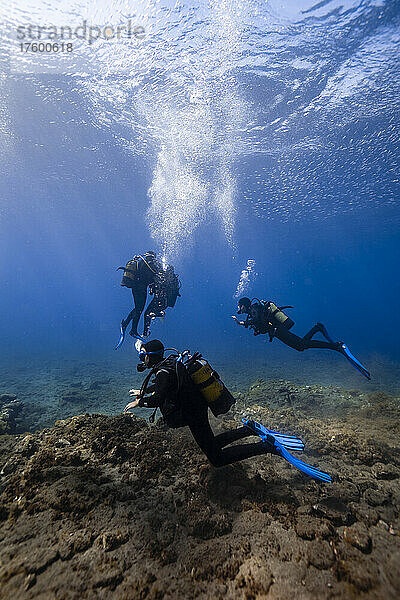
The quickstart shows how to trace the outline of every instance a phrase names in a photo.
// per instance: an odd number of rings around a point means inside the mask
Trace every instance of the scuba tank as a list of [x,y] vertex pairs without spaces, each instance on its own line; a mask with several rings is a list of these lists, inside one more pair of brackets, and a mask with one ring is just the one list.
[[149,275],[147,277],[149,283],[153,280],[155,275],[157,275],[157,268],[154,263],[155,255],[151,253],[146,253],[143,255],[136,255],[126,263],[125,267],[118,267],[117,270],[123,270],[124,272],[121,283],[120,285],[129,288],[134,288],[138,278],[142,276],[144,270],[149,271]]
[[[255,307],[259,305],[264,309],[260,316],[257,323],[253,327],[257,333],[268,333],[270,342],[272,342],[275,335],[278,329],[283,328],[288,330],[294,326],[294,321],[283,312],[283,309],[290,308],[294,308],[290,305],[279,307],[271,301],[260,300],[257,298],[253,298],[251,306]],[[254,303],[254,301],[258,301],[258,305]]]
[[284,313],[282,309],[293,308],[289,306],[279,307],[271,301],[263,303],[268,311],[269,320],[275,328],[280,327],[285,327],[287,330],[294,326],[294,321]]
[[119,267],[119,269],[124,271],[121,283],[120,285],[126,287],[130,288],[134,287],[134,282],[138,272],[139,267],[138,263],[140,259],[139,257],[135,256],[133,259],[127,262],[125,267]]
[[187,360],[185,364],[186,370],[192,382],[200,393],[215,416],[228,412],[231,407],[236,401],[220,379],[218,374],[210,365],[199,353],[195,353],[192,357]]
[[[187,351],[177,354],[171,354],[152,368],[142,384],[140,394],[143,398],[146,393],[150,378],[161,369],[176,374],[177,389],[169,394],[161,406],[156,407],[149,419],[150,422],[154,422],[156,413],[159,407],[168,426],[174,428],[182,427],[188,424],[185,412],[185,396],[193,396],[197,390],[215,416],[226,413],[236,401],[224,385],[217,374],[205,359],[197,351],[193,356]],[[143,371],[142,367],[138,370]]]
[[181,296],[180,291],[181,283],[178,277],[174,271],[173,265],[169,265],[159,272],[155,278],[155,288],[157,291],[157,295],[162,295],[165,299],[166,307],[174,308],[177,298]]
[[180,291],[181,283],[177,275],[175,274],[173,266],[168,266],[165,273],[165,284],[166,291],[167,307],[174,308],[177,298],[181,296]]

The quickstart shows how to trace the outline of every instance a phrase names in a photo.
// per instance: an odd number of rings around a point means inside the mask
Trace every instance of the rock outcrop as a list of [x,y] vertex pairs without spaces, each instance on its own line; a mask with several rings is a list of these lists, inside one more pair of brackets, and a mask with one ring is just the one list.
[[[159,421],[154,427],[134,416],[81,415],[57,422],[52,428],[17,436],[0,436],[0,599],[53,598],[59,600],[91,598],[136,599],[231,599],[256,600],[289,598],[293,600],[361,598],[395,600],[400,596],[400,503],[398,430],[385,428],[386,421],[378,416],[372,421],[362,412],[369,408],[360,406],[344,419],[332,415],[323,419],[291,402],[267,406],[261,402],[268,384],[262,382],[241,401],[218,425],[222,429],[236,426],[243,413],[276,429],[300,435],[306,443],[305,460],[334,475],[334,484],[320,484],[301,474],[279,457],[267,455],[220,469],[212,469],[185,429],[167,431]],[[298,390],[299,403],[306,402]]]

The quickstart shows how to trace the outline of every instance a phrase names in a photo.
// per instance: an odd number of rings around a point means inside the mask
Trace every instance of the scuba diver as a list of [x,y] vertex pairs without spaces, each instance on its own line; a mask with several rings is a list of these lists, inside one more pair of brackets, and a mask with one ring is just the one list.
[[[334,341],[329,335],[323,323],[317,322],[302,338],[289,331],[295,323],[282,311],[293,306],[285,306],[279,307],[271,301],[263,301],[256,298],[251,301],[248,297],[239,298],[237,314],[247,314],[246,321],[240,321],[234,314],[232,317],[237,324],[254,330],[254,335],[269,334],[269,341],[272,342],[275,337],[290,347],[298,351],[314,348],[333,350],[338,352],[345,356],[355,369],[359,371],[363,376],[370,380],[370,374],[366,368],[355,358],[346,345],[340,341]],[[313,339],[314,335],[320,332],[327,341],[322,341]]]
[[145,312],[144,319],[144,337],[150,334],[150,323],[153,318],[165,316],[165,308],[174,306],[177,298],[179,296],[180,282],[172,266],[168,266],[164,269],[153,251],[148,251],[142,255],[137,255],[124,266],[117,269],[125,271],[120,285],[131,289],[134,302],[134,307],[127,317],[121,321],[120,332],[120,338],[115,348],[118,349],[124,341],[127,327],[132,322],[130,336],[141,338],[137,330],[140,318],[146,303],[148,287],[150,292],[154,296]]
[[[160,409],[166,424],[173,428],[188,426],[195,441],[214,467],[220,467],[252,457],[267,454],[273,454],[281,456],[300,470],[313,478],[326,482],[331,482],[330,476],[291,455],[287,450],[302,451],[305,445],[299,438],[272,431],[254,421],[243,419],[243,426],[215,435],[209,423],[208,407],[216,416],[227,412],[236,401],[207,361],[198,352],[192,355],[187,351],[180,353],[175,351],[164,359],[164,346],[161,341],[155,339],[140,345],[139,353],[140,363],[136,366],[139,372],[150,370],[139,391],[133,388],[128,394],[136,399],[125,406],[124,414],[138,406],[155,409],[149,420],[154,423],[156,410]],[[250,437],[259,435],[261,442],[229,446],[234,442]]]
[[124,340],[126,329],[130,322],[132,323],[130,334],[132,336],[138,336],[137,329],[139,320],[146,304],[148,286],[154,283],[155,278],[162,268],[153,251],[148,251],[143,255],[135,255],[132,260],[128,261],[125,267],[118,267],[118,270],[124,270],[121,286],[131,288],[134,304],[134,308],[121,323],[121,337],[119,342],[117,348],[121,345]]
[[175,273],[173,265],[169,265],[156,275],[154,281],[149,287],[149,292],[153,297],[144,314],[144,327],[143,336],[147,338],[150,334],[150,327],[152,319],[159,317],[164,319],[166,307],[174,308],[177,298],[181,296],[180,291],[181,284],[178,277]]

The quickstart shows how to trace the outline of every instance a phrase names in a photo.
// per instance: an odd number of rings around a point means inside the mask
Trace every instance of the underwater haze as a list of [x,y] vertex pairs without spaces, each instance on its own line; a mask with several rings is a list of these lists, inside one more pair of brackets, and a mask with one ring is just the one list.
[[[152,335],[168,346],[202,351],[232,383],[260,377],[370,389],[399,390],[400,353],[399,277],[400,221],[399,201],[400,9],[398,1],[266,1],[262,0],[158,1],[24,1],[16,0],[11,8],[2,6],[0,98],[0,178],[1,368],[7,379],[11,366],[34,381],[36,373],[43,377],[43,366],[94,363],[136,375],[137,354],[129,335],[120,350],[115,350],[121,321],[133,307],[130,290],[120,286],[122,272],[115,269],[149,248],[174,267],[182,282],[181,296],[164,318],[152,322]],[[300,353],[234,325],[238,294],[294,306],[287,312],[295,322],[293,330],[301,336],[320,320],[335,339],[344,341],[373,374],[369,383],[339,354],[317,349]],[[65,55],[21,50],[20,43],[39,42],[37,25],[59,27],[98,26],[126,24],[130,19],[141,35],[73,40],[74,49]]]
[[[0,6],[0,600],[191,600],[333,600],[399,600],[400,596],[400,204],[400,0],[13,0]],[[127,282],[133,284],[137,305],[147,285],[159,301],[150,324],[152,344],[142,349],[143,315],[131,337],[133,298]],[[171,264],[181,283],[180,296],[173,302]],[[274,302],[268,313],[256,300]],[[159,339],[169,351],[162,362]]]

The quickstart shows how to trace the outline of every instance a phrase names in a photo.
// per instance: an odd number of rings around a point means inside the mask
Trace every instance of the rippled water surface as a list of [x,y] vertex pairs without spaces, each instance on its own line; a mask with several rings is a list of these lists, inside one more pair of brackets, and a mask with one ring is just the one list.
[[[167,260],[177,264],[186,285],[182,299],[160,336],[201,321],[209,307],[211,339],[216,322],[228,322],[236,288],[257,296],[271,293],[296,306],[302,327],[335,313],[333,328],[353,331],[363,347],[384,353],[394,346],[398,317],[379,320],[375,342],[369,345],[369,317],[392,305],[399,292],[390,263],[398,248],[399,81],[400,11],[398,1],[355,1],[289,2],[237,0],[198,2],[139,1],[13,1],[11,8],[2,4],[0,100],[0,172],[3,176],[0,212],[7,313],[13,316],[3,327],[8,344],[25,348],[27,334],[35,329],[34,340],[53,336],[82,345],[80,334],[106,336],[109,348],[122,311],[129,309],[129,300],[120,289],[113,269],[143,247],[153,247]],[[21,43],[48,41],[50,31],[59,31],[79,30],[71,52],[27,52]],[[229,338],[239,333],[224,325]],[[141,33],[129,38],[128,26]]]
[[[84,110],[78,123],[109,129],[112,137],[132,154],[152,159],[152,174],[149,189],[148,223],[154,239],[169,254],[175,254],[211,210],[230,243],[234,244],[236,215],[241,202],[249,203],[260,217],[289,219],[310,212],[316,219],[362,206],[395,203],[397,122],[399,103],[399,12],[397,2],[264,2],[239,0],[202,2],[34,2],[15,1],[5,16],[2,40],[3,61],[7,74],[3,80],[3,89],[12,95],[22,78],[31,82],[39,99],[55,104],[66,83],[73,102],[81,104]],[[77,27],[86,19],[88,26],[127,23],[127,17],[145,30],[144,40],[122,38],[78,43],[69,57],[31,57],[17,52],[16,28],[27,23]],[[12,128],[12,108],[3,97],[2,150],[6,155],[18,141]],[[93,146],[90,151],[100,153],[103,149]],[[34,125],[27,123],[27,136]],[[374,119],[374,128],[367,126]],[[57,169],[57,178],[64,175]]]

